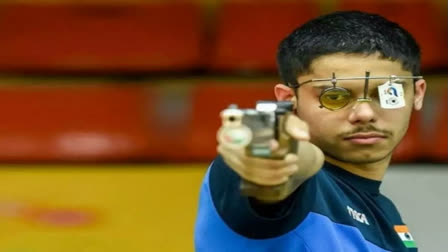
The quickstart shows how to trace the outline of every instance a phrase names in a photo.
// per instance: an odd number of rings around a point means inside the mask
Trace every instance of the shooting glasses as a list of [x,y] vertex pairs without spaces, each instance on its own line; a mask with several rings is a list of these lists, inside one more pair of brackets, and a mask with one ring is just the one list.
[[[367,97],[368,92],[369,80],[372,79],[382,79],[388,81],[384,84],[392,85],[399,84],[404,84],[403,79],[411,79],[415,80],[422,79],[424,76],[401,76],[391,75],[387,77],[382,76],[380,77],[375,76],[373,77],[370,76],[370,72],[367,71],[365,77],[350,77],[336,78],[335,73],[332,73],[332,78],[316,79],[312,79],[301,83],[293,84],[287,83],[288,86],[294,89],[296,95],[297,97],[297,89],[306,84],[314,82],[331,82],[332,86],[327,88],[323,89],[319,97],[320,104],[320,108],[326,108],[332,111],[338,110],[344,107],[356,99],[356,101],[361,102],[372,102],[372,98]],[[365,80],[364,89],[364,93],[363,97],[359,98],[354,98],[351,91],[345,88],[336,86],[337,81],[346,81],[348,80]],[[398,98],[398,95],[392,87],[392,91],[391,95],[396,95]]]

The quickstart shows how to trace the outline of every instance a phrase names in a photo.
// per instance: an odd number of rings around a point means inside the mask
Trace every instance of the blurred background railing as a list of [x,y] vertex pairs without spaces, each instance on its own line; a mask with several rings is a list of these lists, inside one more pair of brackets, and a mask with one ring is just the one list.
[[219,124],[218,112],[232,102],[246,107],[253,106],[257,99],[273,99],[273,85],[278,82],[275,58],[278,42],[300,24],[317,15],[339,9],[356,9],[377,12],[401,24],[415,36],[422,48],[423,74],[430,85],[424,111],[414,114],[407,137],[395,152],[394,162],[431,161],[429,162],[448,162],[447,84],[448,54],[446,1],[411,0],[376,1],[372,0],[305,1],[269,0],[227,0],[107,1],[32,0],[13,1],[3,0],[0,4],[0,113],[2,120],[0,127],[0,162],[62,162],[66,161],[103,162],[158,161],[169,162],[210,161],[215,155],[215,134]]

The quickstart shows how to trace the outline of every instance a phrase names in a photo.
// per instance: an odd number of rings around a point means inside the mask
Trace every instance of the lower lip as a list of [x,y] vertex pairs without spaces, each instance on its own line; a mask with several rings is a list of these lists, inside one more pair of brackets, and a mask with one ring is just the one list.
[[346,139],[352,143],[357,144],[366,144],[364,145],[370,144],[374,144],[379,142],[383,140],[385,138],[379,137],[373,137],[369,138],[356,138]]

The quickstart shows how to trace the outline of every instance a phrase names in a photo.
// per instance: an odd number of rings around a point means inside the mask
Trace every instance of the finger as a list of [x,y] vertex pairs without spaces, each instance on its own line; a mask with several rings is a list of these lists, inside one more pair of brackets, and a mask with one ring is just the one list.
[[260,158],[248,157],[243,158],[243,162],[248,164],[249,166],[254,167],[258,167],[259,169],[276,170],[277,170],[290,165],[297,164],[299,159],[297,155],[292,153],[290,153],[286,155],[284,159],[278,160]]
[[289,178],[287,177],[281,177],[283,178],[275,179],[268,179],[270,180],[262,179],[256,179],[252,181],[250,182],[252,182],[259,185],[266,186],[274,186],[282,184],[288,181]]
[[221,154],[224,161],[229,167],[241,177],[247,180],[252,181],[252,177],[255,175],[249,170],[246,167],[237,156],[233,155],[229,155],[225,152]]
[[235,166],[242,166],[242,163],[240,159],[238,154],[233,150],[229,150],[225,148],[221,145],[218,145],[217,151],[222,157],[226,163],[228,165],[232,168],[234,169]]
[[276,170],[266,170],[265,173],[261,173],[259,174],[264,174],[267,178],[271,177],[272,178],[278,178],[287,176],[288,177],[296,173],[299,169],[297,164],[293,164]]
[[289,177],[290,176],[275,176],[277,177],[271,176],[265,176],[262,174],[258,174],[255,176],[253,176],[249,179],[245,179],[251,182],[255,183],[259,185],[265,186],[269,186],[278,185],[288,181]]
[[227,155],[232,155],[237,156],[240,158],[245,155],[245,148],[241,148],[237,149],[238,148],[232,148],[224,144],[219,144],[217,148],[218,153],[223,154],[221,153],[225,153]]
[[289,115],[287,119],[285,125],[285,131],[292,137],[298,140],[303,140],[307,141],[310,139],[309,130],[308,124],[304,121],[300,119],[297,116],[293,115]]
[[241,177],[249,181],[262,185],[272,185],[284,183],[288,178],[290,176],[298,171],[297,163],[298,159],[297,155],[293,154],[289,154],[282,160],[274,160],[252,157],[246,155],[232,149],[228,149],[219,144],[217,150],[222,156],[226,164]]
[[298,170],[298,166],[296,164],[276,170],[265,170],[259,169],[255,171],[251,171],[251,175],[246,178],[247,180],[256,182],[263,185],[271,184],[275,184],[287,180],[291,175],[295,174]]
[[246,157],[239,152],[233,149],[229,149],[224,146],[218,146],[218,151],[224,159],[225,163],[241,177],[247,180],[252,181],[256,178],[258,180],[265,175],[259,175],[261,169],[255,166],[251,166],[247,160],[248,159],[252,159]]
[[253,176],[252,179],[253,182],[258,184],[268,186],[281,184],[287,182],[291,175],[295,173],[298,169],[297,166],[290,166],[292,167],[287,167],[283,170],[281,171],[277,171],[273,174],[265,173],[260,172],[255,175],[257,176]]
[[269,146],[271,151],[273,151],[277,150],[280,146],[277,140],[273,139],[269,141]]
[[276,179],[284,177],[288,177],[294,174],[298,171],[298,166],[295,164],[291,165],[290,165],[277,170],[266,170],[260,173],[263,177],[268,178]]
[[286,164],[292,164],[297,163],[299,158],[297,154],[289,153],[285,156],[284,160]]
[[298,161],[298,155],[291,153],[289,153],[282,159],[277,160],[257,157],[247,155],[244,149],[238,150],[232,148],[228,148],[224,145],[219,144],[217,150],[221,155],[230,156],[236,156],[243,163],[247,166],[262,168],[271,169],[276,169],[291,165],[292,164],[296,164]]

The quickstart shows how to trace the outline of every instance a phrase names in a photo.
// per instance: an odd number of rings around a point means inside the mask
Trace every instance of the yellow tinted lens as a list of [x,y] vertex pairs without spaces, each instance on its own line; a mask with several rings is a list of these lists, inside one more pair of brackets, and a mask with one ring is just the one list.
[[345,106],[349,103],[351,98],[351,94],[348,90],[341,88],[336,87],[334,88],[330,88],[323,91],[320,97],[320,102],[322,106],[328,109],[332,110],[336,110],[341,108]]

